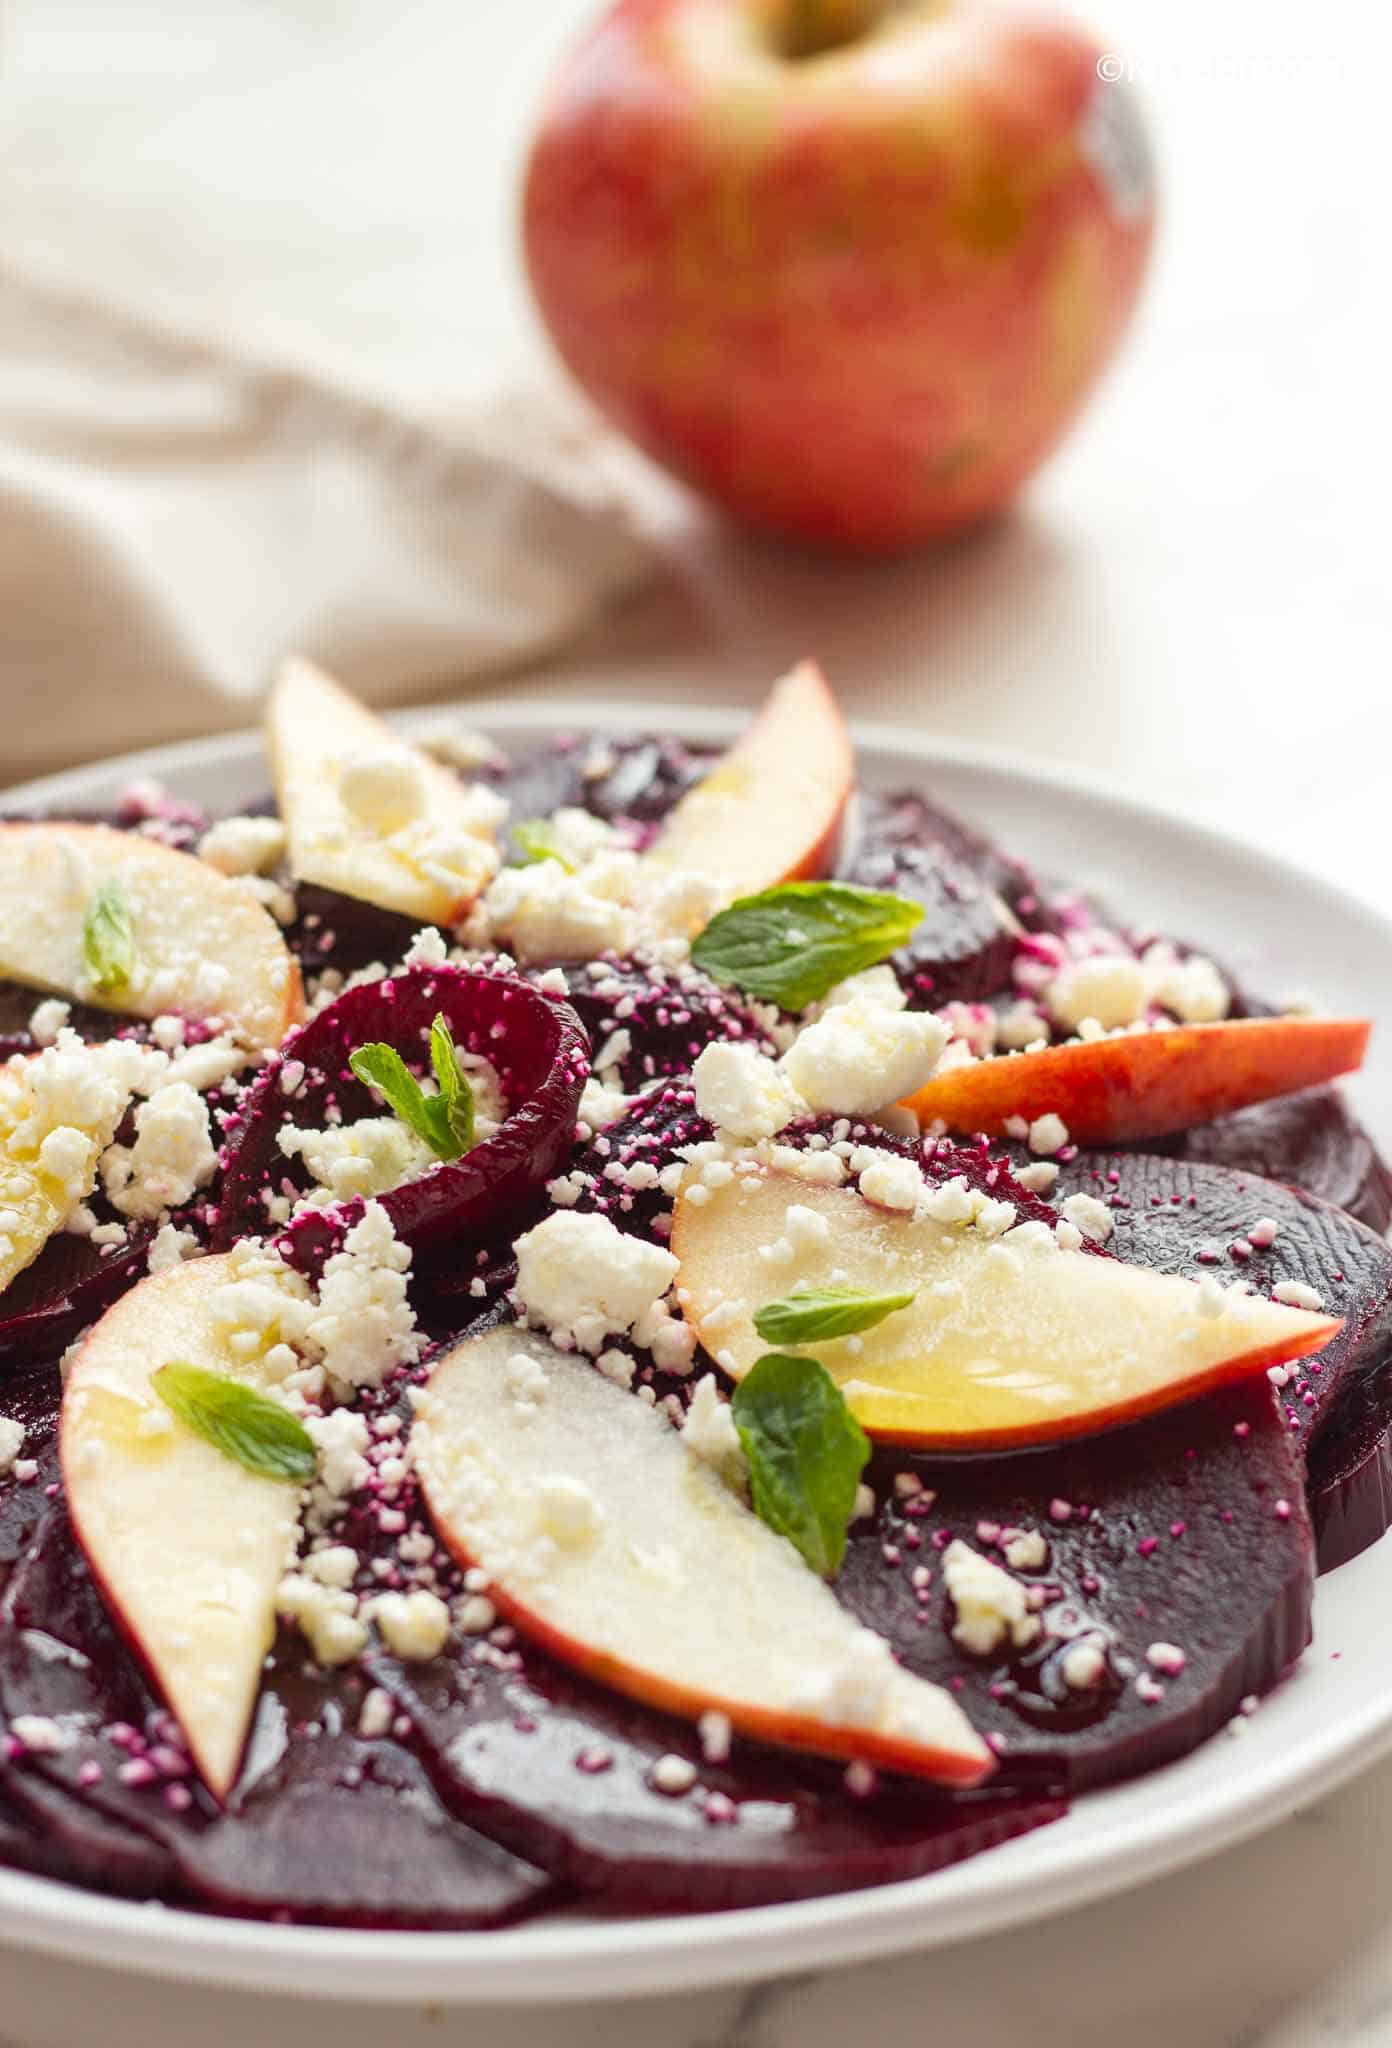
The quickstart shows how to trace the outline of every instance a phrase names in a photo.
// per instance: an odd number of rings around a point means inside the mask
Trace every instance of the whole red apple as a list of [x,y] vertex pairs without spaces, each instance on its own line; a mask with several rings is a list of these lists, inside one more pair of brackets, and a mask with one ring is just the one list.
[[560,354],[596,402],[649,453],[743,520],[788,535],[865,550],[891,549],[961,530],[1004,504],[1056,443],[1119,342],[1138,293],[1153,229],[1149,151],[1127,88],[1109,79],[1104,47],[1065,20],[979,0],[620,0],[572,54],[557,80],[528,164],[524,203],[525,250],[535,293]]

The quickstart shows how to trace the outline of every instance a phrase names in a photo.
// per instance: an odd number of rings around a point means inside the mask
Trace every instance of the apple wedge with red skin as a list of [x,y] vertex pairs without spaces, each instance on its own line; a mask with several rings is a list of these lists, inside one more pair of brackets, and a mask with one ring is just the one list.
[[[190,1020],[215,1020],[251,1047],[272,1049],[304,1014],[300,972],[272,918],[247,890],[206,863],[143,836],[102,825],[57,821],[0,824],[0,977],[139,1019],[170,1013]],[[135,957],[131,976],[117,988],[94,988],[84,956],[84,924],[99,889],[118,887],[130,911]]]
[[68,1504],[80,1544],[107,1605],[181,1727],[203,1780],[220,1802],[235,1780],[267,1653],[275,1635],[275,1595],[299,1522],[299,1487],[249,1471],[172,1416],[150,1382],[160,1366],[177,1360],[217,1372],[231,1369],[210,1311],[212,1295],[231,1277],[231,1259],[210,1256],[147,1279],[111,1307],[84,1340],[63,1390],[59,1450]]
[[1372,1025],[1367,1019],[1279,1016],[1160,1028],[977,1061],[935,1076],[907,1102],[924,1128],[938,1123],[957,1133],[1002,1137],[1013,1118],[1033,1121],[1051,1112],[1063,1119],[1070,1140],[1087,1146],[1160,1138],[1273,1098],[1327,1083],[1361,1066]]
[[[1340,1321],[1249,1295],[1229,1295],[1214,1315],[1191,1280],[1055,1247],[1043,1225],[1032,1225],[1036,1241],[1022,1243],[876,1206],[851,1189],[816,1186],[777,1170],[743,1173],[722,1188],[700,1187],[700,1204],[688,1200],[699,1170],[692,1170],[677,1202],[672,1239],[685,1315],[724,1370],[741,1379],[767,1348],[752,1321],[762,1305],[797,1288],[851,1287],[876,1295],[913,1291],[916,1299],[860,1336],[816,1343],[816,1356],[839,1382],[861,1427],[876,1440],[956,1453],[998,1450],[1092,1435],[1321,1349],[1339,1333]],[[797,1268],[760,1259],[761,1250],[793,1236],[787,1213],[794,1207],[822,1218],[824,1230],[799,1229]]]
[[774,686],[755,721],[709,773],[678,801],[644,858],[648,867],[696,871],[713,883],[726,901],[756,893],[785,881],[819,877],[828,871],[837,848],[844,813],[855,786],[854,752],[841,711],[819,667],[803,661]]
[[908,1679],[895,1665],[879,1666],[876,1640],[847,1617],[826,1585],[688,1447],[664,1416],[597,1372],[591,1363],[513,1327],[464,1340],[440,1360],[418,1402],[412,1442],[423,1491],[437,1531],[458,1562],[486,1573],[490,1600],[523,1635],[584,1676],[664,1711],[694,1719],[709,1711],[725,1713],[736,1732],[763,1742],[881,1766],[944,1785],[973,1786],[991,1774],[994,1758],[945,1690]]

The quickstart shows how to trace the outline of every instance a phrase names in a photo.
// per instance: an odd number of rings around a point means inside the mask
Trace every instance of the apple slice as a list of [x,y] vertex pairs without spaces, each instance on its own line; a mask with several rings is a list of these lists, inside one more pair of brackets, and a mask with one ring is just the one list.
[[[916,1290],[915,1301],[858,1338],[821,1342],[810,1348],[839,1382],[861,1426],[874,1438],[931,1449],[973,1451],[1049,1442],[1098,1432],[1323,1348],[1341,1328],[1339,1321],[1251,1296],[1228,1296],[1220,1314],[1204,1314],[1200,1290],[1190,1280],[1044,1244],[1018,1243],[876,1207],[852,1189],[818,1187],[778,1171],[742,1173],[723,1189],[702,1188],[700,1206],[688,1200],[692,1174],[678,1198],[671,1244],[681,1263],[677,1283],[686,1316],[719,1364],[738,1380],[769,1347],[754,1331],[754,1312],[796,1287],[848,1287],[878,1294]],[[759,1250],[781,1240],[798,1243],[798,1265],[761,1259]],[[787,1213],[794,1204],[816,1211],[830,1227],[824,1234],[799,1217],[789,1232]]]
[[1326,1083],[1361,1066],[1371,1027],[1365,1019],[1281,1016],[1157,1029],[977,1061],[934,1076],[908,1103],[924,1128],[937,1121],[957,1133],[1002,1135],[1010,1118],[1058,1114],[1075,1143],[1102,1145],[1160,1137],[1273,1098]]
[[804,661],[775,685],[755,721],[709,774],[683,797],[669,816],[645,859],[667,868],[693,870],[710,879],[724,902],[759,892],[780,882],[823,875],[830,863],[855,778],[853,750],[840,709],[819,667]]
[[145,1280],[108,1310],[85,1339],[65,1385],[59,1430],[62,1471],[75,1530],[102,1594],[179,1723],[204,1781],[221,1802],[233,1785],[275,1627],[275,1596],[299,1525],[299,1488],[249,1471],[173,1418],[150,1383],[154,1371],[175,1359],[218,1372],[230,1366],[210,1315],[211,1296],[232,1274],[231,1258],[210,1256]]
[[280,668],[268,705],[267,736],[280,810],[287,829],[290,867],[297,878],[414,919],[448,927],[459,921],[496,872],[500,858],[493,838],[505,806],[482,785],[465,786],[454,774],[406,741],[314,664],[291,657]]
[[603,1685],[676,1715],[726,1714],[736,1730],[760,1741],[870,1762],[946,1784],[974,1785],[993,1769],[992,1756],[948,1693],[886,1661],[879,1640],[850,1618],[822,1581],[697,1458],[663,1416],[602,1376],[589,1362],[509,1327],[464,1341],[442,1358],[418,1406],[412,1444],[428,1504],[441,1537],[460,1562],[484,1570],[495,1607],[555,1657]]
[[[201,1021],[215,1018],[250,1046],[272,1049],[304,1014],[299,972],[272,917],[248,892],[199,859],[136,834],[98,825],[44,822],[0,824],[0,977],[130,1016],[149,1018],[166,1012]],[[119,890],[130,912],[135,955],[129,978],[116,988],[94,988],[84,956],[84,926],[97,895],[103,888]]]

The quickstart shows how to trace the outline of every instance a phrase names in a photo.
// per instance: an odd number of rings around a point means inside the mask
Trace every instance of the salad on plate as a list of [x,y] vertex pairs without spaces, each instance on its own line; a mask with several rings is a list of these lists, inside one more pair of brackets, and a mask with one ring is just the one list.
[[663,735],[572,734],[510,756],[455,726],[413,745],[303,660],[287,662],[271,695],[271,795],[217,818],[154,783],[133,783],[111,817],[5,815],[0,859],[0,1861],[112,1894],[285,1922],[483,1929],[570,1905],[621,1914],[756,1905],[919,1876],[1060,1818],[1073,1797],[1238,1733],[1309,1643],[1314,1577],[1372,1543],[1392,1516],[1392,1177],[1332,1084],[1363,1059],[1368,1022],[1277,1008],[1182,935],[1151,930],[999,848],[918,788],[858,793],[852,742],[821,673],[797,667],[723,756]]

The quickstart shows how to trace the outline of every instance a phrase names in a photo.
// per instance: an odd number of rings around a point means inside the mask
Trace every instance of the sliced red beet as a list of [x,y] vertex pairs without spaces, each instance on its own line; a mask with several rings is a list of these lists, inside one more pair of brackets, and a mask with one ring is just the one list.
[[[585,1035],[573,1009],[513,976],[452,968],[417,968],[347,991],[287,1039],[279,1054],[261,1071],[231,1124],[213,1240],[216,1249],[267,1230],[267,1197],[304,1184],[278,1149],[277,1134],[288,1122],[312,1126],[383,1114],[381,1105],[350,1070],[350,1053],[369,1041],[390,1042],[417,1071],[426,1071],[430,1026],[437,1013],[445,1014],[460,1050],[485,1055],[498,1069],[510,1110],[499,1131],[465,1156],[381,1197],[397,1233],[425,1262],[463,1253],[504,1233],[558,1170],[573,1146],[577,1104],[589,1069]],[[361,1200],[298,1216],[279,1240],[287,1256],[313,1271],[362,1212]],[[297,1079],[287,1093],[286,1069]]]
[[49,1240],[32,1264],[18,1275],[0,1295],[0,1365],[22,1368],[53,1358],[80,1332],[144,1274],[154,1229],[146,1224],[130,1224],[127,1244],[102,1250],[88,1238],[60,1232]]
[[107,1887],[134,1888],[121,1859],[136,1850],[139,1888],[230,1912],[350,1925],[473,1928],[498,1925],[555,1898],[555,1885],[542,1873],[461,1823],[442,1807],[418,1758],[389,1735],[366,1740],[355,1732],[369,1679],[361,1671],[305,1677],[302,1641],[284,1639],[270,1662],[244,1771],[226,1813],[220,1815],[187,1770],[178,1738],[104,1611],[60,1505],[54,1506],[9,1587],[0,1623],[0,1702],[9,1721],[23,1713],[58,1720],[68,1738],[65,1748],[13,1756],[4,1779],[12,1800],[38,1815],[59,1796],[66,1874]]
[[733,990],[719,985],[688,964],[672,967],[629,959],[568,967],[569,1001],[589,1033],[596,1071],[616,1070],[619,1082],[626,1091],[640,1090],[656,1078],[687,1074],[705,1046],[720,1040],[744,1040],[769,1055],[775,1051],[754,1008]]
[[484,771],[508,800],[513,823],[547,817],[562,806],[581,808],[608,822],[628,821],[653,830],[718,757],[718,750],[691,747],[676,739],[641,736],[616,740],[562,736],[535,749],[513,755],[497,772]]
[[306,978],[330,966],[343,975],[357,972],[377,961],[387,969],[402,959],[421,922],[314,884],[300,883],[294,887],[297,915],[285,936]]
[[[486,1645],[477,1661],[438,1660],[426,1668],[378,1660],[375,1674],[410,1718],[443,1797],[480,1829],[602,1903],[628,1910],[688,1910],[753,1905],[894,1881],[942,1868],[1061,1816],[1066,1804],[1045,1770],[1026,1785],[955,1796],[887,1778],[862,1798],[847,1791],[843,1769],[737,1741],[726,1763],[707,1763],[692,1725],[631,1704],[587,1683],[525,1649],[521,1672],[499,1672]],[[695,1769],[695,1782],[674,1794],[657,1789],[652,1772],[662,1757],[679,1757]]]
[[59,1480],[57,1432],[62,1390],[61,1377],[54,1366],[10,1379],[0,1390],[0,1414],[21,1425],[25,1433],[17,1459],[26,1476],[18,1476],[14,1469],[0,1477],[0,1590],[4,1585],[13,1566],[25,1551],[49,1504],[48,1488]]
[[[859,835],[839,870],[840,879],[862,886],[901,894],[923,905],[926,915],[908,945],[893,957],[892,964],[912,1002],[935,1009],[948,1001],[981,1001],[1008,988],[1016,941],[996,883],[946,841],[944,820],[921,798],[910,795],[891,798],[865,797]],[[958,845],[978,844],[966,836]]]
[[1208,1124],[1197,1125],[1177,1138],[1150,1148],[1259,1175],[1317,1196],[1350,1214],[1382,1235],[1392,1223],[1392,1175],[1367,1132],[1353,1117],[1337,1088],[1308,1091],[1256,1106]]
[[[879,1453],[866,1475],[882,1504],[875,1522],[855,1525],[837,1591],[845,1606],[889,1638],[908,1667],[955,1690],[971,1720],[998,1745],[1006,1783],[1021,1760],[1055,1762],[1077,1789],[1134,1775],[1187,1753],[1235,1717],[1244,1699],[1271,1689],[1309,1641],[1314,1562],[1299,1459],[1264,1386],[1243,1386],[1099,1438],[1008,1457],[948,1460],[894,1452]],[[957,1537],[1001,1563],[1000,1531],[1040,1533],[1049,1546],[1044,1567],[1018,1576],[1039,1590],[1041,1636],[1027,1649],[969,1656],[952,1638],[955,1614],[943,1586],[942,1550]],[[1070,1646],[1089,1634],[1106,1650],[1105,1668],[1089,1688],[1068,1685],[1064,1662]],[[1168,1651],[1179,1651],[1182,1669],[1172,1670]],[[916,1483],[926,1490],[913,1499],[902,1495]]]

